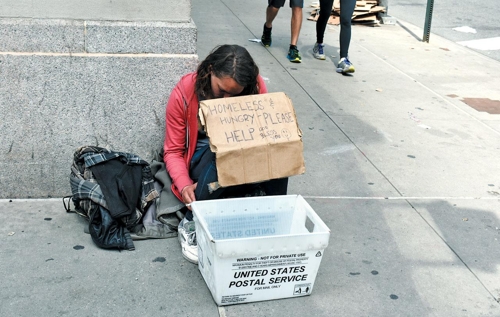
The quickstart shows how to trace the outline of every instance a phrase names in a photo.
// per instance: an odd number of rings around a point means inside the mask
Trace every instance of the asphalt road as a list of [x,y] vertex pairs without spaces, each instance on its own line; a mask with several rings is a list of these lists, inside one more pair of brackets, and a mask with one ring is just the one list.
[[[498,0],[471,0],[467,1],[449,0],[433,0],[430,41],[432,41],[432,33],[436,34],[454,42],[464,45],[480,53],[496,60],[500,62],[500,19],[498,16]],[[423,29],[425,24],[425,19],[428,2],[432,2],[432,0],[388,0],[388,15],[392,16],[420,27]],[[417,34],[421,39],[424,34]],[[472,31],[476,33],[468,33]],[[461,28],[457,30],[454,28]]]

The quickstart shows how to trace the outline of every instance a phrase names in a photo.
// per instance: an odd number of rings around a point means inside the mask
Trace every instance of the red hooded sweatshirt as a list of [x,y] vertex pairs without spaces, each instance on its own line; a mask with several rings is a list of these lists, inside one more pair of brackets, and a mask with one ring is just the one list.
[[[168,172],[172,180],[172,191],[180,201],[183,201],[180,193],[185,186],[191,185],[195,182],[189,177],[189,171],[190,163],[196,148],[198,132],[198,122],[197,117],[199,106],[198,98],[195,92],[195,83],[197,74],[195,72],[184,75],[172,91],[167,104],[166,113],[166,129],[164,143],[164,161]],[[267,93],[267,89],[263,79],[259,74],[258,78],[259,94]]]

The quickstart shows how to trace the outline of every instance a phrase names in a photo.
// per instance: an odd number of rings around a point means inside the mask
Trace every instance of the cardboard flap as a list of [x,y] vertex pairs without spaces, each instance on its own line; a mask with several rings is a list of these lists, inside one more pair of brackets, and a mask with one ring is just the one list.
[[211,149],[216,155],[219,182],[221,186],[229,186],[239,184],[249,183],[301,174],[305,171],[303,156],[302,133],[298,125],[295,112],[291,100],[283,92],[207,100],[200,102],[200,121],[205,123],[205,129],[210,140]]

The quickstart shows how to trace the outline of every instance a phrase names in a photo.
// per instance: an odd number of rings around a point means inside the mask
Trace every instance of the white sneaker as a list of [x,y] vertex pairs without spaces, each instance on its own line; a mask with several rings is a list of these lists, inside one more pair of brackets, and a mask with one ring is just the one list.
[[325,60],[326,58],[325,54],[324,53],[324,44],[320,44],[316,43],[315,44],[313,48],[313,55],[316,59]]
[[347,74],[348,73],[353,73],[355,72],[355,68],[354,67],[347,57],[342,57],[344,58],[341,58],[336,69],[337,73]]
[[195,263],[193,264],[198,264],[198,249],[196,237],[195,225],[195,221],[188,221],[185,217],[180,223],[178,227],[178,238],[181,245],[183,257],[190,262]]

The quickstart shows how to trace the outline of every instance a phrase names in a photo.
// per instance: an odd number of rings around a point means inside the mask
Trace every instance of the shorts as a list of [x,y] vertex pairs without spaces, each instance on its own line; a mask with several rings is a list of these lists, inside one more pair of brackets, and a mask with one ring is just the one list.
[[[283,7],[286,1],[287,0],[268,0],[268,5],[277,8]],[[302,0],[290,0],[290,7],[298,7],[303,8],[303,5],[304,1]]]

